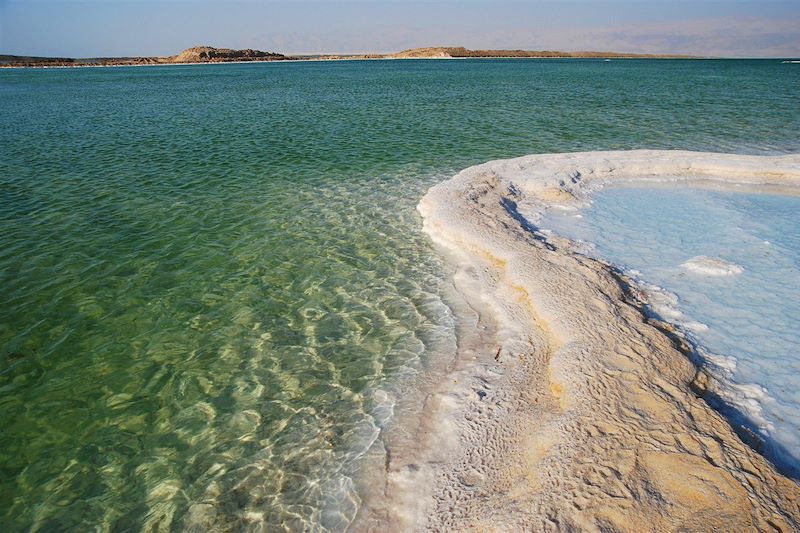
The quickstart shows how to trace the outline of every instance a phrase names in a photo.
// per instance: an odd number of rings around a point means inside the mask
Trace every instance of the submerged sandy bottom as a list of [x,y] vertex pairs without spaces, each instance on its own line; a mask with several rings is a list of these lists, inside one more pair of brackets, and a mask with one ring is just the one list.
[[455,267],[454,284],[462,303],[463,326],[456,358],[437,379],[426,384],[421,412],[396,423],[400,428],[386,438],[380,486],[366,494],[357,527],[397,530],[540,530],[691,531],[800,530],[800,485],[782,475],[750,446],[756,445],[742,428],[734,428],[702,399],[714,383],[689,360],[683,340],[667,325],[646,317],[638,291],[610,265],[581,255],[570,240],[540,234],[530,223],[546,208],[558,203],[567,207],[582,202],[594,184],[604,180],[651,180],[679,185],[687,183],[789,192],[800,191],[800,156],[762,157],[670,151],[633,151],[538,155],[477,165],[430,189],[418,206],[427,232]]

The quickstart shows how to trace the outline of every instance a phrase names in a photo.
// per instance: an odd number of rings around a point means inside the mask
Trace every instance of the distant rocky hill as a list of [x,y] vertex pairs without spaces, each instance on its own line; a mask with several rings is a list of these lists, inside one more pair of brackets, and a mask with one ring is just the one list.
[[238,50],[225,48],[216,48],[208,46],[197,46],[185,50],[178,55],[167,58],[171,63],[221,62],[242,61],[253,61],[276,60],[286,59],[286,55],[270,52],[264,52],[259,50],[247,49]]
[[411,49],[388,55],[387,57],[403,59],[404,58],[443,58],[466,57],[462,54],[469,52],[466,48],[460,47],[427,47],[425,48],[421,48]]

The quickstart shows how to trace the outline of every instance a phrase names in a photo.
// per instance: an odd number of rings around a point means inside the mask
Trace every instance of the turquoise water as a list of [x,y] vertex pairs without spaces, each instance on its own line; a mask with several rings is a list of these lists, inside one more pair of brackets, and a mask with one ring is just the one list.
[[[576,214],[552,213],[544,218],[541,225],[571,238],[591,243],[591,251],[629,271],[655,291],[655,310],[682,327],[698,345],[698,352],[719,382],[715,388],[730,415],[762,435],[767,443],[766,454],[795,476],[800,474],[800,260],[800,197],[702,190],[687,188],[632,188],[610,187],[593,194],[591,207]],[[708,258],[725,262],[709,263]]]
[[400,383],[408,383],[430,361],[454,350],[454,318],[443,297],[448,273],[422,233],[415,205],[427,187],[474,163],[532,153],[603,149],[670,148],[756,153],[800,151],[800,70],[776,61],[469,60],[465,61],[386,61],[0,71],[0,282],[0,520],[5,531],[101,530],[114,531],[343,529],[357,511],[359,459],[387,422]]

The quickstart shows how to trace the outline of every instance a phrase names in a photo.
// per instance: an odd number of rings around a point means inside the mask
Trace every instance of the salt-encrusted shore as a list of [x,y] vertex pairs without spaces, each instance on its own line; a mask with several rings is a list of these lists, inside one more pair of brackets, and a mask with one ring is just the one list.
[[670,334],[669,325],[647,318],[636,291],[609,265],[579,254],[569,240],[540,234],[531,223],[548,205],[580,203],[594,184],[607,180],[649,180],[800,192],[800,155],[764,157],[669,151],[632,151],[535,155],[474,166],[430,189],[418,206],[426,231],[457,268],[453,282],[477,320],[462,332],[458,356],[447,373],[429,388],[421,415],[400,436],[387,440],[385,486],[379,498],[365,499],[368,519],[357,525],[395,530],[554,531],[800,531],[800,485],[784,476],[740,438],[729,423],[701,398],[710,381],[688,358],[679,336]]

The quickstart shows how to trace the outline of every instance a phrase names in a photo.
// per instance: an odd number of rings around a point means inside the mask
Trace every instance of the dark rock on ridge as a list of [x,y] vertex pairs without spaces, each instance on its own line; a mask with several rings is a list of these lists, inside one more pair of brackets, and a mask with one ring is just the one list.
[[224,48],[216,48],[208,46],[197,46],[185,50],[179,54],[165,59],[172,63],[213,62],[240,61],[253,61],[276,60],[286,59],[286,56],[282,54],[251,49],[245,49],[239,50]]

